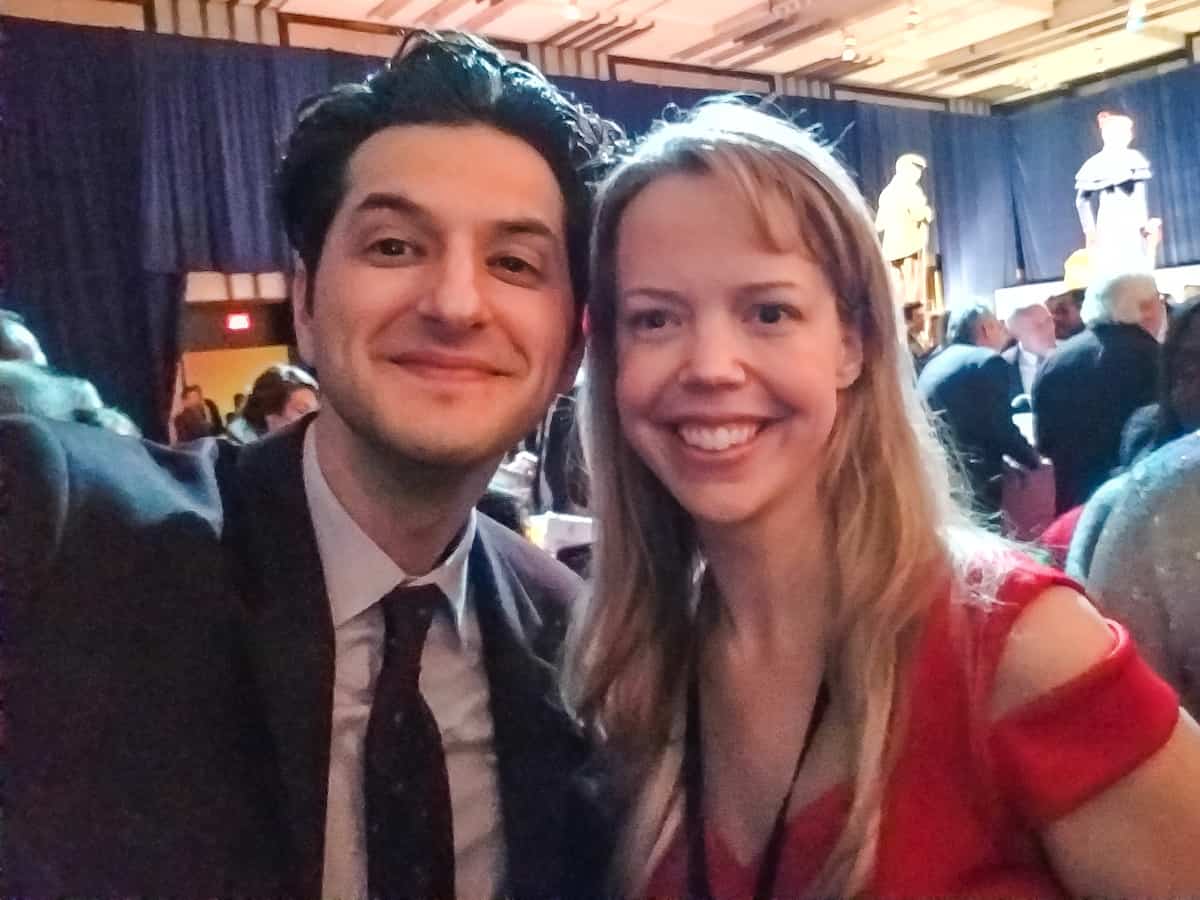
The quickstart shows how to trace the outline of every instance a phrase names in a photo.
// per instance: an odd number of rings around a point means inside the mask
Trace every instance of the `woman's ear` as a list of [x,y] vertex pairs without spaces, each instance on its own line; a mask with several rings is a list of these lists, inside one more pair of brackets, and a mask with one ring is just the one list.
[[839,389],[846,389],[855,383],[861,374],[863,361],[863,347],[861,335],[857,329],[848,327],[842,325],[842,340],[841,357],[837,372],[837,380]]

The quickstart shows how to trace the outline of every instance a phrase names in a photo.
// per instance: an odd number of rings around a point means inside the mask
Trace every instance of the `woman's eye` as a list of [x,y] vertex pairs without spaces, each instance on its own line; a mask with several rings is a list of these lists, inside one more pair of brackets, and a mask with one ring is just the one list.
[[630,314],[629,323],[631,327],[637,330],[660,330],[670,325],[670,315],[664,310],[648,310]]
[[795,317],[793,311],[783,304],[775,303],[757,304],[753,310],[753,318],[757,323],[767,325],[774,325]]

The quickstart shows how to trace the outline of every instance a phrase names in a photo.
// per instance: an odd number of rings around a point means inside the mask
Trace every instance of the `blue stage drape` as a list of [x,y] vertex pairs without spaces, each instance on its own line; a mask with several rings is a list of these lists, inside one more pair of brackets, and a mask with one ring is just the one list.
[[[381,61],[325,51],[272,47],[0,18],[4,33],[0,106],[4,111],[5,196],[0,216],[8,232],[8,303],[27,315],[59,366],[90,378],[150,434],[162,435],[175,342],[181,279],[188,270],[261,271],[286,267],[287,250],[270,201],[270,176],[298,102],[339,82],[360,80]],[[1138,119],[1137,142],[1156,168],[1150,191],[1151,211],[1165,220],[1164,260],[1168,264],[1200,261],[1200,65],[1089,97],[1053,101],[1006,116],[984,118],[873,104],[781,96],[773,104],[795,122],[820,127],[874,205],[901,152],[920,152],[931,164],[924,183],[937,212],[933,247],[941,254],[947,299],[953,305],[1016,282],[1019,238],[1027,279],[1056,278],[1066,255],[1080,243],[1071,190],[1074,170],[1097,146],[1094,113],[1116,102]],[[554,80],[635,135],[644,133],[670,103],[685,109],[711,94],[704,91],[574,78]]]
[[6,303],[21,312],[41,339],[54,366],[93,381],[106,401],[126,411],[151,437],[164,437],[174,360],[181,281],[178,273],[150,274],[140,266],[139,189],[141,177],[139,83],[129,33],[110,29],[70,28],[8,18],[3,24],[5,45],[0,55],[5,137],[0,164],[4,165],[6,186],[1,215],[7,223],[11,250]]
[[221,43],[200,39],[165,36],[137,42],[136,55],[140,81],[145,86],[141,153],[144,166],[141,226],[145,237],[144,262],[146,269],[157,272],[204,270],[246,272],[279,270],[287,265],[287,246],[269,194],[275,164],[300,102],[340,81],[361,80],[379,61],[328,52]]
[[1059,278],[1065,258],[1084,243],[1074,206],[1074,176],[1081,163],[1101,147],[1095,115],[1103,109],[1120,109],[1136,119],[1134,145],[1150,159],[1154,174],[1147,191],[1150,212],[1164,220],[1164,238],[1159,264],[1167,266],[1200,262],[1200,66],[1194,66],[1121,86],[1089,96],[1056,99],[1016,112],[1011,117],[1014,144],[1012,163],[1016,210],[1027,280]]

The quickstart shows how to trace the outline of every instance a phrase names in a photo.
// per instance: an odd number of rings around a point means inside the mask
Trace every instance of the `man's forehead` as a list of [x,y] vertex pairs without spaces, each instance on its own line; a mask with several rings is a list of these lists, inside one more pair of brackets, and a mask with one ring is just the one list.
[[533,147],[522,140],[488,126],[476,124],[457,126],[431,125],[391,126],[371,136],[351,155],[347,169],[346,205],[353,213],[372,195],[395,195],[403,198],[433,216],[454,215],[494,221],[540,219],[561,234],[566,211],[561,189],[548,163]]

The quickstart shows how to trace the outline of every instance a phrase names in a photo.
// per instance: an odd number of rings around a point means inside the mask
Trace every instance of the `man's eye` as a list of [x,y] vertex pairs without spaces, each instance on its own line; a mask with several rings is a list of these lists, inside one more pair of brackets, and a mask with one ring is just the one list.
[[495,265],[508,272],[514,274],[537,274],[537,269],[530,263],[523,259],[513,256],[503,256],[495,259]]
[[373,242],[370,249],[378,254],[388,257],[399,257],[412,256],[416,254],[417,248],[411,242],[396,238],[385,238]]

